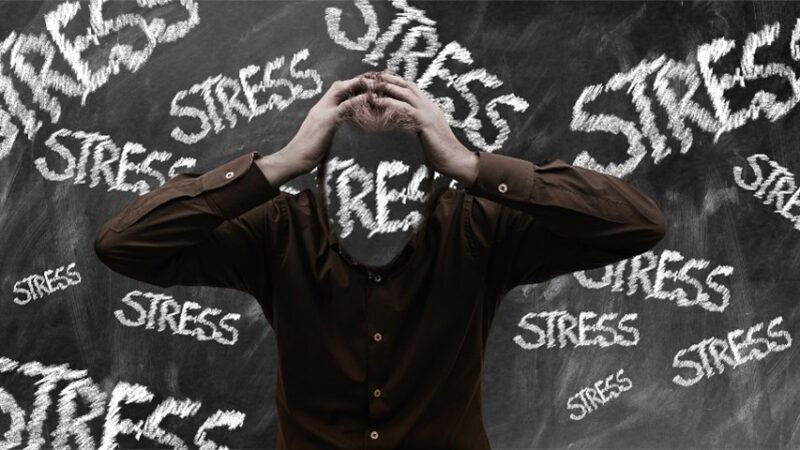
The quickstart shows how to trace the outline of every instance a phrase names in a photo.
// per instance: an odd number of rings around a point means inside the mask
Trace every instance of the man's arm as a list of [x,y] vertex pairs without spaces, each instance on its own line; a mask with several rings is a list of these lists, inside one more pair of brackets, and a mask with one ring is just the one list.
[[[665,216],[652,199],[622,179],[577,166],[570,165],[559,159],[537,164],[521,159],[499,154],[469,151],[463,154],[452,173],[465,184],[467,193],[476,196],[472,205],[468,231],[485,244],[496,246],[493,260],[505,291],[517,285],[541,282],[562,274],[599,267],[640,254],[656,245],[666,234],[667,225]],[[500,205],[491,205],[487,200]]]
[[192,173],[178,175],[159,188],[135,199],[103,225],[96,236],[95,249],[98,258],[111,269],[126,276],[163,287],[178,285],[226,287],[250,293],[258,298],[264,298],[270,282],[270,258],[279,258],[281,249],[275,244],[284,241],[281,237],[283,230],[278,208],[271,200],[280,193],[278,186],[297,175],[296,166],[283,151],[264,157],[252,151],[203,174]]
[[200,285],[232,288],[251,293],[258,299],[266,299],[266,288],[271,286],[272,268],[281,258],[288,231],[286,218],[281,218],[278,206],[273,200],[280,192],[278,188],[287,181],[311,170],[323,160],[337,126],[348,109],[365,95],[371,83],[368,77],[360,75],[344,81],[336,80],[310,110],[293,139],[281,150],[264,157],[255,152],[237,158],[204,174],[184,174],[174,177],[158,189],[136,199],[102,226],[96,238],[95,249],[99,259],[114,271],[138,280],[164,287],[175,285]]
[[518,284],[540,282],[561,274],[600,266],[642,253],[657,244],[666,233],[666,218],[652,200],[629,184],[618,178],[580,167],[574,167],[558,159],[537,165],[526,160],[486,152],[476,153],[463,146],[453,132],[444,111],[416,84],[393,74],[385,74],[379,89],[389,95],[375,100],[380,106],[402,116],[414,124],[429,163],[438,171],[462,182],[475,201],[470,203],[468,232],[472,237],[467,244],[473,249],[478,243],[491,248],[492,280],[506,290]]

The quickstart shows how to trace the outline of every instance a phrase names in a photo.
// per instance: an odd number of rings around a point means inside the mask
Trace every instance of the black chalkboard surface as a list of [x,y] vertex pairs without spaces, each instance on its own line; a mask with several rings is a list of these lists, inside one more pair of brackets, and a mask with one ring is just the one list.
[[[100,225],[123,206],[181,172],[208,170],[248,151],[275,152],[290,140],[310,107],[333,82],[369,70],[392,70],[424,87],[448,111],[459,139],[473,149],[507,154],[535,162],[554,158],[622,177],[652,197],[668,216],[668,236],[650,251],[612,265],[513,289],[504,299],[493,324],[482,380],[483,417],[493,448],[800,448],[800,359],[796,341],[800,327],[800,190],[794,174],[800,173],[800,2],[407,2],[319,2],[175,0],[116,2],[4,1],[0,4],[0,333],[0,448],[273,448],[276,436],[274,339],[261,309],[253,299],[232,290],[178,287],[166,289],[137,282],[112,272],[95,257],[92,242]],[[290,193],[315,186],[309,173],[280,188]]]

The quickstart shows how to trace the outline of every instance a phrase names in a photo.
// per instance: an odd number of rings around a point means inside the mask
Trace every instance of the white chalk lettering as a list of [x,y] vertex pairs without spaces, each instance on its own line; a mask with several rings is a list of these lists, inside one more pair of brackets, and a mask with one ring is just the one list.
[[[232,128],[237,125],[239,117],[246,118],[248,122],[272,109],[284,110],[296,100],[311,98],[322,92],[322,81],[318,71],[311,69],[297,70],[297,64],[309,58],[309,49],[303,49],[293,54],[289,67],[291,77],[296,80],[311,79],[315,85],[311,88],[305,88],[301,83],[293,83],[287,78],[273,79],[272,72],[284,66],[285,59],[283,55],[265,63],[263,69],[256,65],[250,65],[240,69],[237,79],[221,75],[212,76],[203,81],[177,93],[171,101],[170,116],[195,119],[198,123],[197,131],[187,131],[185,126],[176,126],[171,132],[171,138],[186,144],[193,144],[205,138],[213,130],[217,134],[227,127]],[[259,102],[258,95],[270,91],[267,102]],[[284,97],[273,91],[279,88],[287,90],[290,96]],[[251,80],[261,70],[263,74],[259,83]],[[195,106],[185,103],[194,99]],[[215,101],[221,105],[221,113],[218,109]],[[202,109],[198,106],[202,101]]]
[[[387,178],[408,173],[411,167],[400,161],[380,161],[375,175],[371,173],[351,159],[342,161],[336,156],[326,162],[324,191],[329,203],[331,192],[335,193],[340,205],[336,213],[336,219],[342,229],[341,238],[349,236],[358,224],[368,230],[367,238],[380,234],[385,234],[412,229],[416,230],[423,218],[419,211],[411,211],[403,219],[390,219],[390,204],[396,202],[404,203],[411,201],[424,203],[427,199],[427,195],[420,187],[424,181],[431,178],[431,171],[427,165],[423,164],[415,171],[408,185],[400,190],[387,188]],[[376,211],[371,210],[365,200],[369,194],[375,195]],[[361,187],[355,195],[351,186],[354,182]],[[335,188],[331,189],[330,183],[336,173]]]
[[[87,13],[90,26],[86,28],[86,34],[70,38],[65,33],[65,29],[77,16],[82,7],[80,2],[64,2],[45,15],[45,23],[53,41],[74,71],[77,78],[83,85],[82,101],[85,105],[87,96],[107,83],[112,74],[118,74],[122,66],[132,72],[138,71],[149,58],[157,45],[161,43],[172,42],[183,37],[199,23],[198,6],[196,0],[145,0],[138,2],[140,7],[147,8],[162,7],[171,9],[178,3],[188,16],[185,20],[167,25],[162,14],[147,14],[149,21],[142,15],[135,13],[124,13],[109,19],[104,16],[103,5],[107,0],[93,0],[88,3]],[[91,70],[89,61],[93,59],[92,46],[100,47],[100,42],[111,36],[123,36],[127,28],[138,29],[145,36],[147,43],[139,48],[119,39],[112,40],[116,44],[108,51],[107,63],[95,70]]]
[[[528,340],[520,334],[514,336],[513,341],[522,348],[528,350],[537,349],[544,346],[549,349],[554,348],[589,346],[597,346],[604,348],[615,345],[624,346],[635,346],[640,340],[638,329],[626,323],[634,321],[638,318],[638,314],[632,313],[621,315],[617,313],[606,313],[600,314],[590,311],[583,311],[576,316],[564,311],[549,311],[551,312],[528,313],[523,316],[518,325],[522,329],[532,332],[535,336],[533,341]],[[539,324],[535,323],[537,318],[542,319]]]
[[[702,131],[714,134],[714,143],[724,133],[734,130],[763,116],[773,122],[787,115],[800,101],[800,80],[789,65],[780,63],[756,64],[757,52],[761,49],[772,45],[779,37],[781,23],[775,22],[747,35],[744,42],[739,67],[732,73],[716,73],[712,66],[736,48],[736,41],[722,37],[701,45],[696,49],[696,65],[668,59],[663,54],[655,58],[642,60],[637,66],[626,72],[613,75],[605,85],[597,84],[586,87],[574,104],[571,130],[587,132],[600,131],[615,134],[623,133],[628,140],[627,159],[620,163],[612,162],[604,165],[595,160],[587,150],[581,151],[572,164],[620,177],[630,174],[636,169],[648,152],[643,138],[650,140],[651,155],[655,164],[661,163],[672,151],[666,144],[665,137],[656,127],[650,101],[644,93],[648,77],[655,72],[652,86],[657,100],[667,113],[669,120],[667,126],[681,143],[680,155],[687,153],[694,141],[694,135],[685,122],[690,121]],[[638,122],[628,121],[612,114],[589,114],[584,107],[599,97],[601,93],[620,89],[622,84],[628,84],[631,97],[639,115]],[[725,96],[725,92],[735,87],[745,87],[749,83],[772,77],[781,78],[790,88],[791,94],[780,102],[774,93],[758,90],[753,96],[749,105],[736,111],[731,111],[730,103]],[[700,106],[693,98],[699,87],[701,79],[713,106],[713,114]],[[790,41],[790,52],[794,60],[800,59],[797,42],[800,37],[800,18],[795,24]],[[680,99],[669,85],[675,82],[684,83],[687,88]]]
[[26,277],[15,282],[13,286],[13,292],[16,294],[13,300],[17,305],[25,305],[32,301],[38,300],[52,294],[57,291],[66,289],[71,286],[79,284],[82,280],[81,276],[75,268],[76,263],[72,262],[67,265],[63,265],[53,269],[47,269],[41,274],[33,274]]
[[[58,163],[52,161],[52,157],[48,159],[49,154],[38,158],[34,161],[35,166],[44,178],[50,181],[66,181],[72,179],[74,184],[84,184],[88,173],[90,182],[88,187],[93,188],[103,184],[107,185],[109,190],[132,192],[142,195],[164,184],[168,179],[178,174],[177,170],[181,168],[193,168],[197,162],[194,158],[184,157],[178,158],[170,165],[166,175],[152,166],[156,162],[167,163],[173,158],[173,153],[162,151],[149,152],[139,144],[127,142],[120,148],[109,136],[97,133],[60,129],[52,134],[45,142],[45,147],[58,157]],[[75,154],[64,143],[70,139],[80,142],[80,155],[76,158]],[[138,179],[134,182],[128,182],[128,176],[132,173],[147,176],[157,181],[156,186],[144,179]],[[132,162],[132,155],[144,155],[140,163]]]
[[[169,328],[172,334],[191,336],[200,341],[207,341],[212,340],[223,345],[234,345],[238,339],[239,331],[226,321],[238,321],[242,316],[237,313],[227,313],[215,321],[209,320],[209,316],[221,315],[222,311],[218,308],[204,308],[198,303],[191,301],[180,304],[171,296],[163,294],[144,292],[135,289],[124,296],[121,301],[136,313],[132,316],[129,311],[121,309],[114,310],[114,315],[121,324],[128,327],[141,327],[158,332],[162,332]],[[229,337],[225,337],[223,332],[227,333]],[[199,310],[199,313],[193,312]]]
[[[671,300],[679,307],[698,306],[711,312],[723,312],[730,302],[730,289],[715,278],[722,276],[729,277],[733,272],[733,267],[726,265],[717,265],[709,270],[710,262],[704,259],[690,258],[684,261],[684,256],[677,251],[663,250],[659,256],[651,251],[589,271],[577,271],[573,274],[580,284],[588,289],[601,289],[609,287],[612,292],[625,292],[628,297],[638,293],[640,286],[646,298],[651,298]],[[665,287],[666,282],[693,288],[688,292],[682,287],[675,287],[669,291]],[[712,300],[711,295],[704,286],[720,298]],[[594,274],[601,270],[604,274],[598,279]],[[701,283],[703,270],[707,272],[704,283]],[[630,266],[628,277],[623,276]],[[681,263],[679,268],[669,266]],[[623,288],[626,283],[628,287],[627,291]],[[696,274],[689,274],[692,270]]]
[[[477,115],[480,110],[480,101],[467,85],[475,80],[490,89],[499,88],[503,83],[500,79],[483,68],[476,68],[457,76],[444,67],[446,60],[452,59],[468,65],[474,64],[470,52],[456,41],[452,41],[442,47],[434,20],[428,18],[423,10],[408,5],[407,0],[392,0],[391,5],[398,10],[391,23],[381,35],[376,13],[368,1],[356,0],[355,5],[361,13],[368,30],[355,40],[348,38],[341,25],[342,9],[334,7],[325,8],[325,18],[329,37],[337,44],[349,50],[368,52],[361,61],[376,67],[385,58],[387,47],[401,36],[399,46],[386,60],[386,71],[400,74],[400,64],[404,65],[403,78],[414,81],[424,91],[436,77],[441,79],[454,88],[459,96],[469,105],[469,114],[463,119],[456,119],[454,101],[449,97],[431,97],[433,101],[443,109],[450,125],[457,128],[463,128],[469,141],[483,151],[492,152],[500,149],[511,133],[508,124],[497,112],[497,105],[504,104],[510,107],[516,112],[522,112],[528,109],[529,103],[524,99],[512,93],[497,96],[486,104],[485,112],[498,133],[493,143],[486,142],[481,132],[486,130]],[[431,60],[422,75],[417,79],[420,68],[420,61],[424,59]],[[424,48],[419,50],[420,43],[424,43]]]
[[[745,180],[742,167],[736,166],[732,169],[735,183],[742,189],[753,192],[753,196],[758,199],[765,205],[774,205],[773,211],[792,222],[795,230],[800,230],[800,210],[796,209],[792,212],[792,209],[800,206],[800,186],[797,185],[794,174],[764,154],[755,154],[747,157],[748,164],[753,173],[753,180],[749,182]],[[759,162],[764,162],[766,166],[763,171]],[[765,177],[764,172],[770,173]]]
[[[136,421],[121,417],[121,404],[148,403],[154,399],[154,395],[146,386],[120,381],[115,385],[110,396],[88,376],[88,371],[72,369],[66,364],[50,366],[34,361],[22,363],[0,355],[0,373],[18,373],[27,377],[36,378],[33,405],[26,425],[24,411],[11,393],[0,386],[0,412],[10,417],[10,426],[0,440],[0,448],[17,447],[23,445],[23,430],[28,437],[25,449],[54,448],[61,450],[72,448],[68,441],[72,437],[81,449],[97,449],[97,441],[91,434],[90,422],[95,419],[102,420],[101,450],[118,448],[117,435],[130,435],[138,441],[143,436],[159,444],[168,445],[176,449],[188,449],[186,443],[176,435],[159,426],[166,416],[173,415],[183,418],[196,415],[202,403],[188,399],[179,399],[168,397],[155,407],[146,419]],[[211,429],[221,427],[233,430],[243,426],[245,414],[235,410],[218,410],[210,414],[193,438],[193,444],[207,450],[225,450],[229,448],[208,439],[207,432]],[[67,383],[59,393],[56,415],[58,423],[45,427],[58,383]],[[88,406],[89,411],[83,415],[75,417],[80,401],[82,410]],[[51,429],[52,442],[46,439],[45,429]]]
[[[19,131],[11,122],[12,118],[20,123],[28,140],[33,140],[43,122],[36,117],[37,110],[47,113],[52,124],[60,121],[62,109],[58,94],[68,97],[81,97],[84,106],[88,95],[106,84],[112,75],[119,73],[122,66],[135,73],[147,61],[156,45],[180,39],[199,23],[198,6],[195,0],[139,0],[138,7],[147,9],[148,20],[134,11],[109,18],[104,16],[103,5],[108,0],[92,0],[87,3],[86,18],[77,18],[82,2],[64,2],[45,14],[44,21],[49,34],[19,34],[13,31],[0,42],[0,92],[6,108],[0,110],[0,159],[7,157]],[[87,20],[86,33],[72,38],[63,34],[66,28],[76,28],[71,22]],[[75,77],[53,69],[54,59],[59,54],[74,72]],[[135,46],[125,41],[133,35],[128,28],[137,29],[143,33],[147,42],[144,46],[137,42]],[[12,75],[30,90],[30,106],[23,102]],[[186,19],[167,24],[165,18],[172,16],[186,14]],[[90,60],[93,66],[101,65],[97,70],[90,70]],[[106,40],[114,44],[109,48],[105,44]]]
[[624,375],[624,369],[621,369],[614,374],[611,374],[589,386],[582,389],[567,400],[567,409],[581,412],[577,413],[572,412],[569,416],[571,420],[579,421],[591,413],[598,410],[600,406],[604,405],[632,388],[632,383],[630,379]]
[[[705,378],[710,378],[725,371],[727,367],[736,368],[750,361],[763,359],[770,353],[776,353],[788,349],[792,343],[792,337],[788,331],[778,328],[783,322],[783,317],[779,316],[771,320],[764,331],[765,323],[761,322],[750,326],[746,331],[742,329],[734,329],[721,338],[711,337],[678,351],[673,360],[673,367],[683,371],[675,375],[672,381],[681,386],[690,386]],[[743,335],[743,340],[736,342]]]

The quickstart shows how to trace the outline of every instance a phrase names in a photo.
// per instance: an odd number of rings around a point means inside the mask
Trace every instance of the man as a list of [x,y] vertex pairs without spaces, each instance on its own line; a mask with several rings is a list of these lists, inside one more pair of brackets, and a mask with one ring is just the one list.
[[[442,110],[413,83],[391,74],[370,72],[333,85],[310,111],[295,137],[282,149],[269,155],[246,154],[204,174],[180,174],[159,189],[136,199],[103,226],[96,239],[96,254],[110,268],[129,277],[164,287],[179,285],[230,287],[249,293],[259,301],[276,336],[278,363],[276,401],[279,420],[277,443],[279,449],[377,448],[432,449],[437,448],[490,449],[481,416],[480,379],[484,350],[494,314],[504,294],[517,285],[541,282],[562,274],[598,267],[647,251],[666,235],[666,218],[651,199],[621,179],[564,163],[558,159],[539,164],[503,155],[470,151],[456,139]],[[338,126],[346,122],[364,133],[395,131],[417,134],[419,150],[433,169],[464,184],[465,190],[443,189],[430,195],[424,216],[398,256],[381,268],[361,265],[344,251],[328,216],[324,196],[307,188],[294,196],[279,191],[277,187],[321,164]]]

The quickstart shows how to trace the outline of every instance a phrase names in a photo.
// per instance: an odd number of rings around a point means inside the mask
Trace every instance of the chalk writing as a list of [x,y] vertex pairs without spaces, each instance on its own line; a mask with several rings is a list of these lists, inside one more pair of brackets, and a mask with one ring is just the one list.
[[[785,116],[800,100],[800,80],[788,65],[780,63],[755,64],[757,50],[774,44],[780,32],[780,23],[774,22],[746,35],[739,66],[734,73],[716,74],[712,65],[736,48],[735,41],[722,37],[697,47],[695,65],[669,59],[664,55],[651,59],[644,59],[630,70],[613,75],[605,84],[595,84],[585,88],[574,105],[570,128],[575,131],[592,132],[599,131],[617,135],[622,133],[628,142],[627,159],[621,162],[600,163],[585,149],[574,159],[573,164],[620,177],[633,173],[646,155],[645,137],[652,148],[651,156],[657,165],[673,152],[655,123],[651,101],[645,93],[648,78],[653,76],[652,84],[656,99],[667,114],[669,128],[681,144],[680,153],[686,154],[693,144],[693,133],[686,121],[691,122],[701,130],[714,134],[714,143],[724,133],[734,130],[763,116],[773,122]],[[774,93],[761,90],[755,92],[748,107],[732,112],[724,93],[733,87],[746,85],[770,77],[780,78],[790,87],[791,95],[781,102]],[[585,108],[605,93],[624,90],[629,94],[638,115],[638,123],[610,114],[592,114]],[[792,59],[800,61],[800,53],[797,43],[800,38],[800,19],[796,20],[790,44]],[[702,82],[713,106],[713,112],[702,107],[694,98]]]
[[[774,212],[793,222],[795,229],[800,230],[800,210],[791,211],[800,205],[800,190],[795,181],[795,176],[786,168],[774,161],[764,154],[753,154],[746,158],[754,177],[753,181],[746,181],[743,174],[744,169],[736,165],[733,169],[734,182],[742,189],[753,192],[754,197],[761,200],[764,205],[774,205]],[[763,162],[764,172],[759,162]]]
[[[163,19],[164,11],[155,14],[151,11],[145,14],[130,12],[109,18],[105,16],[102,5],[109,0],[91,0],[87,6],[90,27],[85,28],[85,35],[67,36],[65,30],[70,23],[76,19],[81,8],[81,2],[64,2],[45,15],[45,23],[53,41],[73,70],[83,87],[82,102],[85,103],[86,97],[107,83],[112,74],[118,74],[123,66],[132,73],[138,71],[149,58],[158,44],[175,41],[183,37],[199,23],[198,5],[195,0],[142,0],[137,3],[144,8],[179,4],[189,16],[184,20],[169,24]],[[112,35],[119,36],[125,35],[122,31],[129,28],[138,29],[145,37],[148,43],[136,50],[129,42],[105,39]],[[97,53],[107,53],[105,64],[94,70],[90,66],[89,60],[96,66]],[[110,49],[103,48],[103,41],[115,42]]]
[[[29,377],[42,377],[35,382],[35,397],[27,426],[25,419],[26,413],[11,393],[0,386],[0,412],[10,417],[10,425],[0,440],[0,449],[22,446],[23,432],[27,433],[28,440],[25,449],[54,448],[59,450],[73,448],[68,441],[73,438],[81,449],[96,449],[96,440],[91,434],[90,421],[97,419],[103,419],[100,449],[110,450],[118,447],[117,436],[130,435],[138,441],[143,436],[159,444],[171,446],[175,449],[188,449],[186,442],[176,435],[165,430],[160,424],[166,417],[172,415],[184,418],[196,415],[202,404],[197,401],[169,397],[162,401],[145,420],[121,419],[121,405],[152,402],[154,394],[144,385],[122,381],[117,382],[109,396],[100,386],[89,377],[86,370],[70,369],[68,363],[51,367],[35,361],[22,363],[0,355],[0,373],[17,373]],[[223,427],[232,430],[239,428],[244,424],[245,414],[235,410],[217,410],[204,421],[193,438],[193,443],[201,448],[211,450],[225,450],[229,448],[208,439],[207,432],[212,429]],[[56,412],[59,424],[46,428],[51,429],[52,443],[47,443],[43,430],[58,382],[68,383],[60,391]],[[80,408],[90,410],[81,416],[76,415],[79,403],[86,403]]]
[[[709,311],[723,312],[730,302],[731,293],[729,288],[717,278],[730,276],[733,272],[733,267],[728,265],[718,265],[709,270],[703,282],[688,272],[707,271],[711,262],[700,258],[686,258],[677,251],[664,249],[658,256],[650,250],[631,258],[590,271],[577,271],[572,274],[583,287],[590,289],[601,289],[609,287],[612,292],[623,292],[626,284],[628,288],[626,292],[627,297],[636,294],[640,286],[646,298],[673,300],[678,307],[698,306]],[[667,290],[667,282],[680,284],[691,288],[690,293],[682,287]],[[603,270],[602,279],[594,279],[586,273],[595,273],[599,270]],[[719,298],[712,301],[711,295],[704,289],[704,285]],[[668,266],[682,261],[680,268]],[[629,265],[628,277],[624,277]]]
[[[289,79],[283,78],[272,79],[272,72],[284,66],[285,56],[280,56],[266,62],[263,68],[256,65],[249,65],[240,69],[237,79],[221,75],[212,76],[186,90],[179,91],[172,99],[170,113],[173,117],[186,117],[195,119],[199,122],[197,131],[190,132],[177,125],[171,132],[171,137],[179,142],[190,144],[198,142],[206,137],[213,128],[215,134],[225,129],[225,119],[231,129],[238,124],[238,117],[246,118],[248,122],[272,109],[284,110],[296,100],[312,98],[322,91],[322,82],[319,73],[312,69],[300,70],[296,68],[297,64],[309,58],[309,49],[302,49],[293,55],[289,64],[290,76],[296,80],[309,79],[314,82],[314,88],[305,88],[299,83],[292,83]],[[182,103],[194,99],[196,104],[202,104],[202,108]],[[276,92],[269,92],[278,89],[284,89],[289,95],[285,97]],[[259,81],[255,82],[251,80],[260,72],[264,72]],[[270,93],[266,100],[258,98],[266,93]],[[217,108],[215,100],[221,105],[221,113]]]
[[[144,292],[135,289],[124,296],[122,302],[136,312],[137,316],[130,317],[121,309],[114,310],[114,315],[121,324],[128,327],[141,327],[158,332],[164,332],[168,326],[172,334],[191,336],[200,341],[207,341],[212,340],[223,345],[233,345],[237,342],[239,334],[238,330],[227,322],[240,320],[241,315],[237,313],[226,313],[214,322],[209,317],[221,314],[222,310],[218,308],[204,308],[198,303],[190,301],[180,304],[171,296],[163,294]],[[223,331],[228,333],[229,337],[223,336]],[[192,310],[201,310],[197,313],[192,313]]]
[[[535,341],[529,341],[519,334],[514,337],[513,341],[522,348],[527,350],[536,349],[546,345],[546,348],[557,348],[588,346],[610,347],[614,345],[625,346],[635,346],[639,341],[639,329],[625,323],[635,321],[638,317],[638,313],[625,314],[621,316],[617,313],[606,313],[600,314],[590,311],[580,312],[577,317],[565,311],[549,311],[551,312],[528,313],[523,316],[517,326],[535,334]],[[538,318],[542,319],[538,325],[533,321]]]
[[[173,158],[173,153],[164,151],[148,151],[139,143],[127,142],[120,147],[109,136],[97,133],[62,129],[53,133],[44,144],[51,152],[44,156],[37,158],[34,162],[37,169],[46,180],[59,181],[73,180],[73,184],[85,184],[88,176],[90,189],[105,183],[109,190],[133,192],[143,195],[152,189],[151,183],[144,179],[128,180],[130,174],[144,175],[157,181],[156,187],[163,185],[169,179],[177,175],[177,168],[193,168],[197,162],[194,158],[182,157],[175,159],[169,167],[166,177],[162,172],[153,167],[154,164],[167,163]],[[61,161],[56,165],[52,162],[48,162],[48,155],[58,156]],[[71,150],[67,146],[68,140],[73,140],[73,146],[80,145],[80,149]],[[133,162],[133,158],[142,158],[141,162]]]
[[617,398],[624,392],[629,391],[632,387],[632,381],[627,377],[623,376],[624,369],[620,369],[616,374],[610,374],[606,378],[599,380],[589,387],[585,387],[567,400],[567,409],[581,411],[578,413],[571,413],[569,417],[573,420],[578,421],[595,411],[610,401]]
[[[791,347],[792,339],[788,331],[778,328],[783,322],[783,317],[779,316],[770,321],[765,330],[763,322],[750,326],[746,331],[742,329],[735,329],[731,331],[724,338],[711,337],[678,351],[673,360],[673,367],[677,369],[686,370],[672,377],[674,383],[683,386],[691,386],[704,378],[710,378],[715,375],[724,373],[727,367],[736,368],[752,360],[762,360],[769,354],[783,351]],[[737,342],[743,335],[743,339]]]
[[[325,18],[329,37],[337,44],[349,50],[366,51],[374,44],[372,49],[361,61],[376,67],[384,57],[387,47],[401,35],[404,27],[409,27],[402,37],[399,48],[392,53],[386,62],[386,71],[399,74],[400,63],[404,63],[405,70],[401,77],[413,81],[424,91],[437,77],[453,88],[459,97],[469,105],[469,113],[462,119],[456,119],[454,101],[449,97],[431,97],[443,110],[451,126],[463,129],[469,141],[483,151],[492,152],[500,149],[510,134],[510,127],[497,111],[498,105],[506,105],[516,112],[525,112],[530,105],[526,100],[512,93],[500,95],[487,102],[484,109],[492,124],[498,130],[494,142],[487,142],[480,132],[484,129],[484,125],[477,115],[480,110],[480,103],[477,97],[469,88],[469,83],[478,82],[485,88],[496,89],[504,84],[500,79],[483,68],[476,68],[458,76],[445,67],[446,60],[454,60],[471,66],[474,62],[470,52],[455,40],[442,47],[435,27],[436,21],[428,18],[423,10],[408,5],[406,0],[391,0],[392,6],[398,10],[388,28],[381,35],[376,14],[371,4],[364,0],[356,0],[355,5],[361,13],[368,31],[354,41],[347,37],[341,26],[342,9],[334,7],[325,8]],[[428,66],[419,78],[419,60],[430,59]],[[414,50],[422,40],[425,47],[422,51]]]
[[[337,210],[336,217],[342,229],[341,238],[348,236],[354,231],[355,220],[369,231],[367,239],[377,233],[390,233],[418,227],[423,217],[419,211],[411,211],[404,219],[389,219],[389,204],[398,201],[404,203],[408,201],[423,202],[427,201],[427,193],[419,186],[430,177],[430,169],[424,164],[420,165],[410,180],[409,185],[401,190],[387,188],[386,183],[388,178],[406,173],[410,170],[409,166],[401,161],[380,161],[374,175],[356,163],[354,159],[341,160],[336,156],[327,161],[325,172],[324,191],[329,203],[331,192],[335,192],[341,205]],[[374,191],[377,212],[372,211],[363,199]],[[354,196],[350,186],[354,182],[361,186],[361,190]],[[335,190],[329,186],[336,172]]]
[[[148,59],[158,44],[175,41],[183,37],[199,23],[198,6],[195,0],[141,0],[137,2],[140,10],[110,17],[106,16],[103,6],[108,0],[92,0],[88,2],[63,2],[45,14],[44,21],[49,34],[21,34],[13,31],[0,42],[0,94],[5,105],[0,104],[0,159],[6,158],[19,134],[19,128],[14,123],[15,119],[23,128],[24,136],[32,141],[43,124],[36,114],[37,110],[47,113],[48,120],[54,124],[60,121],[62,109],[60,96],[81,97],[84,105],[89,94],[98,90],[124,67],[131,72],[137,72]],[[66,30],[79,28],[69,25],[84,20],[89,22],[82,35],[68,36]],[[62,73],[53,68],[57,55],[62,56],[73,74]],[[147,43],[136,50],[129,40],[137,40],[132,30],[137,30],[145,36]],[[23,101],[20,95],[20,83],[31,91],[30,105]],[[183,20],[166,21],[167,16],[186,15]],[[84,4],[85,17],[79,17]]]
[[53,269],[47,269],[41,274],[32,274],[16,282],[13,287],[13,291],[16,295],[13,300],[17,305],[25,305],[33,300],[37,300],[50,295],[57,291],[66,289],[70,286],[79,284],[82,280],[81,275],[75,269],[76,262],[72,262],[65,266],[63,265]]

